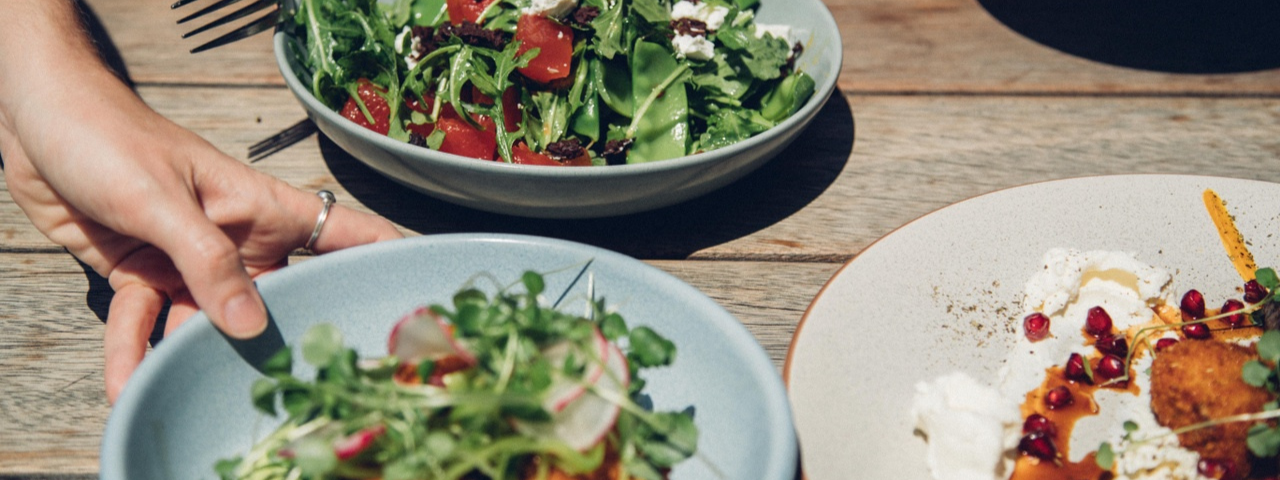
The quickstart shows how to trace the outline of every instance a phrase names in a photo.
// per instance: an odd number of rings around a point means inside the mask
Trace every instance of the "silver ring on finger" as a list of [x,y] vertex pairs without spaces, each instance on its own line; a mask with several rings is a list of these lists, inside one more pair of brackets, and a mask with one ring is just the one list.
[[315,243],[320,235],[332,207],[336,202],[336,197],[330,190],[318,190],[317,195],[323,200],[323,207],[318,216],[315,225],[311,234],[304,246],[304,250],[314,253],[313,250]]

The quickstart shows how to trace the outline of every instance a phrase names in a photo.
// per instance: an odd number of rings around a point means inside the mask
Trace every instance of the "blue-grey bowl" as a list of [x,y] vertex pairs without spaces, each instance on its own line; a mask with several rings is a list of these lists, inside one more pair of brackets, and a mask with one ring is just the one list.
[[435,198],[481,210],[520,216],[547,218],[587,218],[623,215],[672,205],[707,193],[743,177],[783,151],[813,119],[834,90],[842,64],[843,45],[836,22],[821,0],[763,0],[756,16],[758,23],[791,25],[791,38],[803,42],[805,51],[795,66],[813,77],[816,83],[815,93],[797,113],[774,128],[732,146],[708,152],[653,163],[587,168],[572,168],[520,165],[483,161],[413,146],[378,134],[350,122],[315,98],[295,74],[298,68],[288,50],[289,34],[277,32],[273,44],[277,63],[288,86],[322,132],[350,154],[384,176]]
[[[631,326],[648,325],[678,345],[674,366],[644,372],[655,410],[693,410],[701,435],[696,456],[673,469],[672,480],[734,479],[792,480],[796,471],[797,449],[789,405],[779,374],[753,336],[732,315],[696,289],[655,267],[610,251],[565,241],[518,235],[454,234],[410,238],[340,251],[293,265],[258,281],[273,322],[266,334],[250,342],[233,341],[220,334],[202,313],[195,315],[149,354],[129,382],[110,415],[102,443],[100,479],[109,480],[217,479],[213,469],[216,460],[240,455],[279,422],[256,411],[251,404],[250,386],[261,375],[253,366],[284,344],[292,345],[311,324],[333,322],[362,356],[385,356],[386,337],[395,321],[422,304],[447,303],[462,285],[482,273],[513,283],[525,269],[547,273],[547,298],[573,286],[560,308],[583,308],[588,278],[593,278],[595,294],[617,308]],[[583,265],[590,260],[590,275],[573,282]],[[476,286],[490,285],[482,278]]]

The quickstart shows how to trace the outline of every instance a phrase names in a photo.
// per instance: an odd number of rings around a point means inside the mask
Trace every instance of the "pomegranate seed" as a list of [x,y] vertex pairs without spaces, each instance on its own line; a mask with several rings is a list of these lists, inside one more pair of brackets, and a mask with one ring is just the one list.
[[1095,342],[1095,346],[1101,353],[1108,354],[1124,357],[1128,355],[1128,347],[1126,338],[1122,335],[1106,335],[1100,338]]
[[1187,291],[1181,299],[1180,308],[1185,320],[1197,320],[1205,317],[1205,302],[1202,294],[1194,289]]
[[1097,375],[1105,379],[1110,379],[1124,376],[1126,372],[1126,368],[1123,358],[1108,353],[1101,358],[1095,370]]
[[1183,325],[1181,328],[1185,336],[1192,339],[1207,339],[1211,337],[1211,333],[1207,325],[1202,323],[1194,324]]
[[1199,473],[1206,477],[1216,479],[1230,479],[1235,478],[1235,468],[1234,463],[1228,460],[1220,459],[1208,458],[1200,460],[1197,466]]
[[1266,288],[1261,286],[1256,280],[1251,280],[1244,284],[1244,300],[1249,303],[1257,303],[1263,300],[1268,293]]
[[1035,433],[1039,433],[1051,437],[1056,435],[1056,426],[1052,421],[1040,414],[1031,414],[1024,422],[1022,430],[1024,434]]
[[1174,338],[1162,338],[1156,341],[1155,348],[1156,351],[1161,351],[1178,343],[1178,340]]
[[[1224,303],[1221,309],[1221,313],[1226,313],[1240,310],[1244,308],[1244,304],[1238,300],[1234,299],[1227,299]],[[1241,313],[1226,316],[1224,319],[1230,326],[1239,326],[1245,323],[1245,314]]]
[[1069,380],[1090,384],[1094,383],[1085,369],[1085,362],[1082,356],[1077,353],[1071,353],[1064,368],[1064,376]]
[[1028,315],[1024,318],[1024,329],[1026,338],[1033,342],[1041,340],[1045,338],[1049,335],[1050,319],[1044,314],[1039,312],[1035,312]]
[[1113,323],[1111,318],[1107,312],[1101,307],[1095,306],[1088,310],[1085,328],[1086,332],[1096,337],[1110,333]]
[[1018,446],[1018,450],[1024,454],[1043,460],[1054,460],[1057,456],[1057,450],[1051,439],[1041,432],[1033,432],[1022,437]]
[[1052,410],[1055,410],[1069,406],[1073,403],[1073,398],[1069,389],[1065,386],[1060,386],[1048,391],[1045,396],[1044,401],[1047,407]]

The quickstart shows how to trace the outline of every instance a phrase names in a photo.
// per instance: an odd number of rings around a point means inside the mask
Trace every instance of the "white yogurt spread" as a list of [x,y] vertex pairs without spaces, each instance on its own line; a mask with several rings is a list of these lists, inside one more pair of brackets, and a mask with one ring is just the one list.
[[994,389],[978,382],[964,372],[954,372],[932,381],[917,384],[912,413],[917,429],[927,437],[928,445],[927,461],[934,478],[940,480],[985,480],[1008,478],[1014,466],[1015,450],[1020,437],[1022,421],[1018,403],[1001,395]]
[[1017,347],[1011,351],[1002,372],[1001,391],[1005,396],[1020,396],[1042,384],[1045,369],[1064,363],[1072,352],[1087,356],[1095,350],[1085,344],[1081,333],[1089,308],[1102,306],[1111,318],[1116,329],[1123,332],[1132,326],[1150,322],[1155,314],[1151,308],[1170,299],[1164,289],[1172,279],[1168,272],[1141,262],[1130,253],[1096,250],[1090,251],[1056,248],[1044,253],[1039,271],[1026,282],[1022,304],[1026,315],[1037,310],[1050,318],[1050,336],[1034,343],[1019,334]]
[[[1026,282],[1022,304],[1028,314],[1036,310],[1050,317],[1050,336],[1032,343],[1020,331],[993,388],[967,386],[953,373],[918,387],[913,412],[919,429],[926,433],[929,445],[928,461],[935,480],[968,479],[1007,479],[1012,472],[1011,459],[1015,458],[1022,418],[1015,418],[1014,440],[996,445],[987,439],[991,432],[1008,429],[1008,419],[993,415],[974,415],[968,405],[952,405],[937,398],[949,398],[940,391],[964,388],[976,390],[965,395],[997,398],[992,405],[1022,402],[1026,393],[1041,386],[1047,368],[1064,364],[1071,353],[1092,354],[1095,347],[1085,345],[1082,331],[1089,308],[1102,305],[1119,331],[1150,322],[1155,317],[1152,308],[1163,303],[1176,304],[1167,290],[1172,278],[1168,272],[1139,261],[1132,254],[1112,251],[1083,251],[1055,248],[1044,254],[1041,269]],[[1152,438],[1168,430],[1159,426],[1150,410],[1150,377],[1141,375],[1134,379],[1141,394],[1136,396],[1126,391],[1098,390],[1093,396],[1100,406],[1098,415],[1082,417],[1075,425],[1069,447],[1071,461],[1078,461],[1105,441],[1110,443],[1117,453],[1115,460],[1117,480],[1194,480],[1202,478],[1197,472],[1198,454],[1180,447],[1174,435],[1130,448],[1122,424],[1127,420],[1139,424],[1135,439]],[[1145,356],[1134,363],[1134,371],[1147,371],[1152,357]],[[930,424],[921,418],[923,410],[933,417],[958,418]],[[974,458],[953,460],[960,465],[947,466],[952,455],[969,455]],[[962,422],[976,423],[954,431],[947,430]],[[936,445],[953,441],[957,445]],[[1021,417],[1016,407],[1013,415]]]

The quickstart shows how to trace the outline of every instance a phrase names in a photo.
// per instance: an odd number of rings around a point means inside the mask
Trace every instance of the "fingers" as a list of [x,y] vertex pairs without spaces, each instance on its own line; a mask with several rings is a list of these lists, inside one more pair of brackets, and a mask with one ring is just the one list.
[[157,316],[163,306],[164,296],[156,290],[140,284],[132,283],[117,290],[110,304],[104,339],[105,363],[105,385],[109,402],[114,403],[130,376],[140,363],[145,355],[149,335],[153,327]]
[[240,256],[239,249],[221,229],[206,217],[204,213],[192,205],[171,205],[172,211],[154,218],[166,220],[167,225],[159,225],[159,233],[146,238],[170,257],[192,297],[205,311],[215,326],[233,338],[251,338],[261,333],[266,327],[266,311]]
[[176,329],[192,316],[199,311],[199,307],[191,296],[186,291],[170,295],[170,305],[167,317],[163,334],[166,338]]
[[312,250],[317,253],[326,253],[365,244],[394,239],[402,238],[403,236],[392,223],[382,218],[364,213],[336,204],[332,208],[314,245]]

